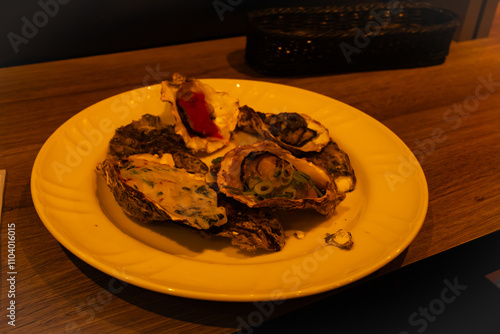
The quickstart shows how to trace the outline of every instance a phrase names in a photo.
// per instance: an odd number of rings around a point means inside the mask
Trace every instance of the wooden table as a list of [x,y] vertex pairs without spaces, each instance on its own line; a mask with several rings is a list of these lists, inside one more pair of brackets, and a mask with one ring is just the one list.
[[[490,38],[452,44],[449,56],[444,64],[432,67],[309,77],[271,78],[258,75],[248,68],[244,60],[245,38],[240,37],[107,55],[0,69],[0,169],[7,169],[6,189],[3,209],[1,256],[2,260],[1,331],[11,329],[24,333],[216,333],[233,332],[256,307],[251,303],[214,302],[186,299],[153,292],[120,282],[88,265],[63,248],[43,225],[33,206],[30,190],[30,174],[37,153],[50,135],[65,121],[83,109],[107,97],[131,89],[157,83],[169,73],[178,72],[202,78],[236,78],[264,80],[307,89],[340,100],[367,113],[395,132],[419,158],[427,179],[429,188],[429,207],[422,229],[406,251],[374,275],[380,275],[500,229],[500,11],[498,11]],[[8,306],[7,261],[8,257],[7,234],[9,224],[15,224],[16,250],[16,282],[15,286],[16,328],[7,325],[6,310]],[[274,317],[335,293],[327,292],[319,295],[290,300],[275,309]],[[432,139],[435,129],[443,129],[445,137],[438,141]]]

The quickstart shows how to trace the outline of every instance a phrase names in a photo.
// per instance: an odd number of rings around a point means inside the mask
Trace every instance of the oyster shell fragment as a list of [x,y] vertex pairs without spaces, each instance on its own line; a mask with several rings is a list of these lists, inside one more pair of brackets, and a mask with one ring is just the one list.
[[325,240],[326,243],[343,249],[351,249],[353,245],[352,237],[351,233],[345,230],[341,229],[338,230],[338,231],[332,234],[326,233]]
[[232,133],[236,127],[239,110],[239,101],[225,92],[217,92],[212,87],[197,80],[175,73],[171,81],[163,81],[161,84],[161,100],[170,104],[172,112],[176,118],[175,127],[175,132],[182,137],[187,147],[196,152],[200,151],[210,153],[228,145]]
[[252,208],[260,208],[264,207],[286,209],[313,209],[324,215],[331,215],[338,203],[344,199],[345,195],[337,192],[335,184],[324,170],[304,159],[299,159],[269,140],[250,145],[240,146],[226,153],[220,162],[217,175],[217,185],[220,192]]

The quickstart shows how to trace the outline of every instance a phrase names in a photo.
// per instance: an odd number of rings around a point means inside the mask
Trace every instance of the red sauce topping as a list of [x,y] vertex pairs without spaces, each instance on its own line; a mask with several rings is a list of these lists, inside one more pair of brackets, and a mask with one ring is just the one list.
[[223,138],[219,131],[218,126],[211,120],[205,97],[202,93],[193,92],[189,92],[189,94],[185,94],[182,98],[178,98],[176,102],[182,108],[189,119],[189,123],[192,130],[206,137],[212,137],[221,139]]

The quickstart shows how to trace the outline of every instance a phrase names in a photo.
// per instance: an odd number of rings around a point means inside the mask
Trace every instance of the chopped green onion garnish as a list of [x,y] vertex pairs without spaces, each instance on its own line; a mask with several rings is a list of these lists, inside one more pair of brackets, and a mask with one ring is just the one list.
[[212,164],[216,164],[222,161],[223,159],[222,155],[221,157],[214,158],[211,162]]
[[276,178],[281,175],[282,171],[283,170],[278,169],[274,172],[273,177]]
[[321,197],[325,195],[314,185],[312,185],[312,187],[315,191],[317,193],[318,197]]
[[152,181],[147,180],[143,179],[142,179],[148,186],[153,187],[154,187],[154,182]]
[[248,191],[242,192],[242,195],[247,196],[254,196],[256,194],[254,190],[253,189]]
[[282,192],[283,196],[289,199],[295,199],[296,193],[296,189],[290,187],[285,189]]
[[262,180],[260,177],[256,177],[251,179],[248,182],[247,187],[248,185],[248,190],[252,190],[255,186],[257,184],[263,181]]
[[263,181],[255,185],[254,189],[256,194],[263,196],[268,194],[272,192],[274,188],[271,182],[269,181]]
[[236,195],[242,194],[242,190],[234,187],[228,186],[222,186],[229,191],[234,194],[238,194]]
[[285,175],[281,175],[280,180],[281,185],[285,186],[290,184],[293,179],[293,174],[288,177],[283,176]]
[[308,183],[309,179],[310,179],[308,175],[304,173],[297,171],[293,174],[293,179],[301,183]]

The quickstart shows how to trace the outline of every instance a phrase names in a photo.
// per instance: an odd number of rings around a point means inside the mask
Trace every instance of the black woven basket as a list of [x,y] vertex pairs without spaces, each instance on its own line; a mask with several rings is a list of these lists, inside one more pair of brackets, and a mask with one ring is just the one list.
[[248,23],[246,53],[246,61],[256,71],[269,75],[286,75],[373,70],[429,66],[443,63],[449,51],[449,46],[458,24],[456,15],[448,11],[423,3],[384,2],[349,6],[271,8],[248,12]]

